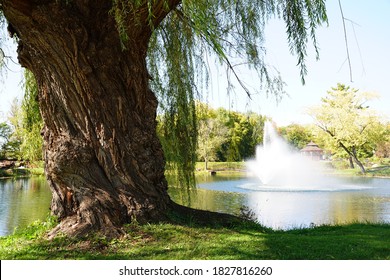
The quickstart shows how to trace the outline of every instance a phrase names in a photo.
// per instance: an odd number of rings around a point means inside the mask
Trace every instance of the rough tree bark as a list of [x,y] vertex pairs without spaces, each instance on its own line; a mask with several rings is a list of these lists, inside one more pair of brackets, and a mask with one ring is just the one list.
[[[134,219],[143,221],[161,219],[171,204],[164,175],[164,155],[156,133],[156,97],[149,87],[149,77],[146,66],[146,53],[151,32],[146,8],[141,6],[136,12],[138,19],[126,23],[130,39],[123,50],[113,16],[109,14],[113,1],[81,0],[67,1],[45,0],[29,1],[2,0],[1,4],[6,18],[19,39],[18,54],[21,65],[32,71],[36,77],[39,89],[39,103],[45,126],[43,131],[46,172],[53,195],[51,210],[62,221],[54,232],[61,231],[71,235],[81,235],[96,229],[107,235],[117,235],[120,231],[120,226]],[[162,20],[168,12],[156,4],[153,14],[155,24]],[[173,8],[180,1],[170,1],[169,5]]]

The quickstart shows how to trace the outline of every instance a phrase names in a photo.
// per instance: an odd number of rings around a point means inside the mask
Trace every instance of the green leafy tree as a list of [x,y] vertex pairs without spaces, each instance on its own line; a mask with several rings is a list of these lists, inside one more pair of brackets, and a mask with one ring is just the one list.
[[240,125],[240,120],[242,116],[240,113],[232,111],[227,110],[223,108],[219,108],[217,111],[217,119],[222,125],[228,129],[228,139],[223,143],[218,152],[218,158],[222,161],[236,161],[241,160],[240,150],[240,146],[242,138],[243,131],[246,129]]
[[12,126],[5,122],[1,123],[0,124],[0,159],[19,159],[21,153],[20,148],[21,144],[20,139],[16,138]]
[[223,143],[227,141],[228,131],[227,127],[226,127],[221,123],[217,122],[216,118],[208,118],[210,119],[201,120],[199,124],[198,131],[198,147],[197,151],[198,157],[204,161],[205,165],[205,170],[209,169],[208,168],[208,162],[217,160],[217,152],[220,147]]
[[266,118],[262,116],[252,113],[243,114],[238,112],[231,112],[225,111],[225,124],[229,129],[229,136],[227,141],[222,148],[223,153],[224,157],[227,161],[240,161],[254,156],[256,147],[261,141],[262,143],[264,122]]
[[280,134],[285,138],[287,142],[298,150],[299,150],[305,147],[313,138],[312,132],[306,127],[298,124],[291,124],[283,128],[282,126],[280,129]]
[[[210,160],[221,161],[239,161],[243,159],[249,158],[254,156],[256,146],[262,142],[264,122],[266,118],[253,112],[243,113],[231,111],[221,108],[215,110],[203,103],[199,103],[197,109],[198,125],[198,155],[204,160],[202,155],[212,150],[212,155]],[[212,137],[217,136],[216,139],[207,144],[206,141],[209,133],[211,133]],[[204,152],[199,151],[200,147]]]
[[239,123],[236,123],[237,127],[236,131],[239,132],[236,134],[240,135],[240,140],[238,145],[239,149],[239,160],[241,161],[245,159],[253,156],[254,152],[253,141],[252,142],[253,134],[253,127],[249,120],[249,116],[246,114],[242,114],[239,119]]
[[251,147],[250,156],[252,156],[255,154],[256,146],[263,143],[264,129],[264,124],[267,120],[267,117],[251,112],[248,113],[249,123],[250,123],[252,128],[251,130],[252,134],[250,146]]
[[25,73],[25,94],[22,103],[15,98],[12,103],[8,118],[12,128],[6,144],[7,156],[14,159],[26,160],[34,162],[42,160],[42,147],[43,143],[41,133],[43,126],[43,122],[39,110],[37,98],[38,91],[34,77],[31,72],[27,71]]
[[2,142],[6,142],[8,139],[11,133],[11,129],[9,125],[5,122],[1,122],[3,123],[0,123],[0,141]]
[[16,97],[12,102],[9,113],[8,120],[10,124],[12,132],[8,140],[6,148],[7,152],[6,154],[7,158],[14,159],[21,159],[22,157],[21,149],[22,137],[23,137],[22,132],[23,131],[22,124],[22,112],[20,103]]
[[229,161],[241,161],[242,159],[241,153],[240,153],[242,141],[244,136],[248,131],[247,132],[247,127],[242,123],[246,120],[244,120],[242,115],[236,112],[229,112],[230,133],[229,138],[230,140],[228,144],[227,159]]
[[82,235],[96,229],[107,235],[121,234],[121,225],[135,219],[142,221],[161,220],[169,210],[178,206],[170,200],[164,175],[165,160],[161,144],[156,132],[156,115],[158,106],[165,117],[167,148],[176,149],[176,155],[169,153],[187,175],[193,172],[197,139],[196,128],[195,97],[208,81],[206,53],[215,55],[219,61],[227,66],[232,77],[237,78],[245,90],[234,65],[240,59],[259,74],[259,83],[272,92],[280,92],[282,81],[268,72],[263,45],[264,25],[274,15],[284,20],[291,52],[297,56],[302,78],[306,73],[305,61],[307,42],[311,38],[317,51],[314,32],[318,25],[327,20],[324,1],[288,0],[283,1],[225,0],[113,0],[109,1],[83,0],[60,1],[56,0],[0,0],[0,10],[7,20],[9,33],[19,42],[18,55],[20,63],[34,74],[38,87],[38,98],[44,124],[43,135],[46,174],[53,193],[51,209],[61,222],[52,234],[62,231],[70,235]]
[[24,98],[21,105],[22,116],[22,130],[20,134],[22,139],[21,147],[21,154],[24,159],[35,162],[43,160],[42,159],[43,140],[41,134],[43,126],[43,121],[41,117],[39,108],[38,99],[38,90],[35,79],[33,75],[30,71],[26,70],[24,75],[25,81],[25,93]]
[[227,141],[228,134],[228,130],[226,126],[222,123],[218,117],[217,113],[218,111],[212,108],[205,103],[197,102],[196,106],[197,122],[198,131],[197,154],[198,160],[201,160],[205,162],[205,170],[208,170],[208,161],[215,161],[218,159],[217,154],[222,144]]
[[10,126],[5,122],[1,122],[3,123],[0,123],[0,159],[4,159],[6,158],[7,148],[8,141],[12,131]]
[[366,172],[361,158],[371,156],[375,146],[383,137],[384,134],[383,125],[381,125],[379,116],[365,104],[376,96],[369,93],[362,93],[357,90],[341,84],[336,87],[327,92],[327,96],[323,98],[321,105],[314,107],[309,110],[309,114],[313,117],[317,126],[328,136],[328,146],[333,150],[338,149],[347,154],[350,159],[359,166],[362,173]]

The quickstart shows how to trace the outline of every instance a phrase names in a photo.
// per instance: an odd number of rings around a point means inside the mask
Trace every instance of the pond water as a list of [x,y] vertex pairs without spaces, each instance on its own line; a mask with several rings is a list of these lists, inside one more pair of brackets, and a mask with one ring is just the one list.
[[39,219],[41,220],[45,219],[50,211],[51,193],[46,180],[44,177],[30,177],[32,178],[9,179],[4,179],[0,180],[0,236],[8,235],[13,232],[16,227],[24,227]]
[[[328,224],[340,224],[354,222],[390,222],[390,179],[349,177],[335,178],[329,178],[326,183],[314,188],[290,186],[263,186],[255,179],[250,177],[224,176],[210,176],[198,177],[198,188],[194,190],[183,190],[175,188],[170,188],[169,192],[173,200],[179,203],[190,207],[239,215],[241,207],[246,206],[254,213],[261,224],[276,229],[287,229],[295,227],[309,227],[313,225]],[[22,179],[0,180],[0,236],[8,235],[13,232],[16,227],[23,227],[38,219],[45,219],[49,212],[51,194],[46,181],[42,176]]]
[[[353,177],[328,177],[326,181],[322,182],[315,186],[264,186],[257,180],[253,178],[242,178],[234,180],[200,183],[198,188],[224,193],[228,191],[238,196],[234,201],[246,206],[254,213],[261,224],[276,229],[287,229],[299,227],[307,227],[324,224],[339,224],[355,222],[390,222],[390,179]],[[221,210],[225,212],[237,213],[239,207],[234,207],[233,211]],[[211,207],[210,210],[218,210]]]

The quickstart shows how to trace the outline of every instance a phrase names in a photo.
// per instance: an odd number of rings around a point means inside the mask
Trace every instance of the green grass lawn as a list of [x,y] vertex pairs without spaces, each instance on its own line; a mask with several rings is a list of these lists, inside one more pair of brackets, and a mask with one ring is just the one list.
[[307,229],[298,229],[286,231],[274,231],[251,222],[241,222],[230,227],[208,226],[197,226],[193,224],[179,224],[167,223],[140,225],[134,224],[126,226],[127,235],[119,239],[108,240],[97,235],[77,239],[64,237],[57,237],[49,241],[45,237],[48,231],[56,223],[50,220],[43,223],[38,222],[25,229],[17,231],[11,236],[0,238],[0,259],[127,259],[148,260],[173,259],[186,260],[190,259],[205,260],[227,260],[274,259],[281,260],[288,259],[311,260],[334,259],[338,260],[345,259],[390,260],[390,224],[355,224],[339,226],[323,226]]

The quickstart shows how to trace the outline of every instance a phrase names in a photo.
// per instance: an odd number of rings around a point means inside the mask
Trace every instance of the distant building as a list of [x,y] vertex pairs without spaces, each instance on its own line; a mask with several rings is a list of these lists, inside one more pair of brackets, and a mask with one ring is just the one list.
[[313,142],[311,140],[311,142],[307,144],[304,148],[300,150],[301,155],[307,156],[313,160],[322,160],[323,158],[323,149],[319,148],[319,146]]

